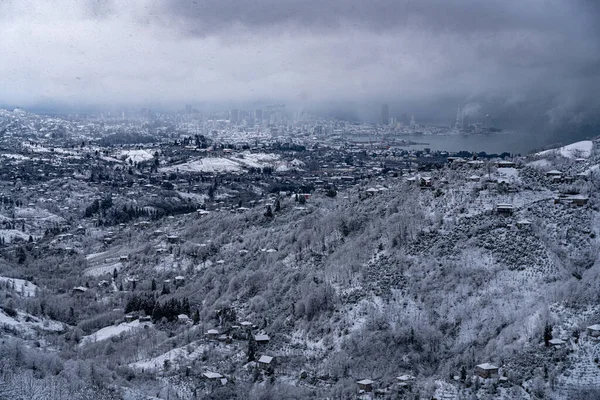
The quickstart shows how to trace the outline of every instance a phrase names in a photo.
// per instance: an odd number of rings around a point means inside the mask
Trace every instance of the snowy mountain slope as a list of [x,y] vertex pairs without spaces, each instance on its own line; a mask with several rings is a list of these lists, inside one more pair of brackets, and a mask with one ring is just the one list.
[[535,154],[538,156],[559,155],[565,158],[569,158],[573,159],[578,158],[589,158],[591,155],[594,148],[594,141],[589,140],[573,143],[556,149],[546,150]]
[[[530,166],[538,156],[516,161],[516,168],[441,167],[428,172],[434,185],[430,188],[407,182],[404,176],[386,177],[385,190],[367,191],[382,184],[377,178],[349,186],[331,197],[317,190],[301,204],[294,196],[264,196],[257,207],[227,208],[207,198],[210,213],[187,212],[104,227],[110,213],[97,213],[95,222],[85,219],[86,231],[72,236],[49,235],[35,244],[23,244],[27,260],[21,263],[8,251],[4,253],[22,276],[34,276],[44,293],[33,299],[10,294],[9,300],[37,315],[51,315],[73,324],[59,340],[50,336],[69,360],[65,369],[103,381],[149,385],[177,385],[189,399],[197,387],[211,394],[213,382],[202,380],[201,374],[208,370],[227,376],[228,384],[214,383],[220,390],[246,394],[252,389],[303,391],[299,398],[356,397],[356,379],[373,379],[377,388],[397,394],[397,375],[409,373],[417,377],[411,394],[488,398],[573,398],[594,385],[594,348],[582,345],[574,346],[573,334],[600,320],[600,314],[587,308],[598,301],[600,216],[597,179],[577,176],[598,161],[593,153],[585,161],[548,156],[548,164]],[[205,336],[203,327],[215,327],[221,333],[239,332],[241,321],[252,321],[252,333],[268,334],[270,341],[254,345],[249,336],[236,335],[229,344]],[[497,364],[508,374],[506,387],[471,379],[476,365],[485,362]],[[151,329],[134,322],[122,323],[125,313],[144,311],[148,315],[159,309]],[[545,326],[552,325],[554,338],[565,338],[569,345],[562,349],[544,346]],[[180,313],[173,301],[188,301],[187,316],[196,320],[195,326],[170,318]],[[273,372],[248,360],[253,351],[255,360],[266,354],[277,362]],[[546,176],[544,168],[561,170],[566,179],[557,181]],[[51,252],[49,246],[75,247],[77,252]],[[565,200],[576,194],[588,200],[579,206]],[[511,213],[498,213],[497,204],[512,204]]]

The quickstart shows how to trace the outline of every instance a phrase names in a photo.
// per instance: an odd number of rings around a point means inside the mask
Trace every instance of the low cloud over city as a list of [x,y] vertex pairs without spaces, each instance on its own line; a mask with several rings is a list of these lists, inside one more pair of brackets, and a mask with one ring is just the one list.
[[532,0],[528,1],[363,1],[289,1],[273,0],[167,1],[145,0],[127,2],[106,0],[80,1],[59,0],[43,1],[0,1],[0,104],[28,106],[46,103],[73,105],[140,104],[180,105],[186,102],[232,102],[277,101],[307,105],[331,102],[393,102],[419,104],[421,108],[447,100],[449,110],[460,104],[474,103],[493,104],[497,108],[524,108],[551,124],[583,124],[593,119],[599,104],[596,94],[600,86],[600,32],[596,22],[600,17],[599,6],[593,1]]

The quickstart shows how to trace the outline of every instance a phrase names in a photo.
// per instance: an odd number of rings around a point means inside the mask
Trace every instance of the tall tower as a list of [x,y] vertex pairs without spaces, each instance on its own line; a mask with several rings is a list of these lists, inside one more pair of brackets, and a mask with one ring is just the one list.
[[237,124],[239,121],[239,110],[237,109],[232,109],[230,112],[230,122],[234,124]]
[[381,108],[381,123],[384,125],[389,125],[389,107],[387,104],[383,104]]
[[409,125],[410,121],[410,120],[407,113],[403,113],[401,116],[401,123],[406,126]]
[[460,108],[459,106],[457,111],[455,127],[457,130],[461,130],[463,127],[463,113]]

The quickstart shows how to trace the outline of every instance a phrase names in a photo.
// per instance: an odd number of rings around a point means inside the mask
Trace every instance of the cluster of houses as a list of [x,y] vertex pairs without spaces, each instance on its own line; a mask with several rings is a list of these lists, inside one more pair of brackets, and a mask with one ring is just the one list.
[[[266,345],[270,342],[270,338],[267,334],[261,333],[252,333],[258,327],[249,321],[243,321],[238,325],[232,325],[230,331],[223,333],[216,329],[208,329],[205,334],[206,339],[231,344],[238,333],[243,337],[247,337],[251,335],[257,345]],[[275,357],[263,354],[256,360],[256,365],[260,368],[264,370],[272,369],[275,363]],[[220,380],[222,384],[226,384],[227,382],[224,377],[217,373],[211,372],[207,372],[202,375],[209,380]]]
[[[408,374],[404,374],[396,377],[395,388],[396,389],[401,391],[411,389],[412,385],[416,380],[415,376]],[[373,392],[376,381],[367,378],[357,381],[359,393],[366,393]],[[393,388],[378,389],[376,392],[382,394],[390,391],[390,389],[395,389]]]

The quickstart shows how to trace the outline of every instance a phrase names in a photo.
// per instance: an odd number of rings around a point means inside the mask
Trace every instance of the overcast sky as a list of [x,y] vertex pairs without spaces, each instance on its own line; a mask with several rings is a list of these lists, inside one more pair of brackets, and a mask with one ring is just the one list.
[[179,105],[196,102],[277,101],[313,104],[321,102],[435,102],[442,98],[459,99],[463,104],[488,100],[509,105],[533,103],[545,104],[543,112],[548,121],[566,120],[577,122],[598,113],[600,81],[600,8],[594,0],[301,0],[0,0],[0,104],[30,105],[52,101],[74,104],[142,104],[157,103]]

